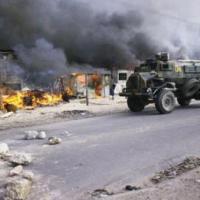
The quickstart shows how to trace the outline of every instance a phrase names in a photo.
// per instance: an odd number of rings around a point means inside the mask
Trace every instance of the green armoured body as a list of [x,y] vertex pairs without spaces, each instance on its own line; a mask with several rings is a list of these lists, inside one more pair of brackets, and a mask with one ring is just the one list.
[[142,111],[147,104],[151,103],[155,103],[156,109],[162,114],[169,113],[173,111],[175,107],[175,98],[177,98],[178,103],[182,106],[189,106],[191,99],[200,100],[200,60],[185,60],[169,61],[167,55],[168,54],[158,54],[155,60],[148,60],[144,63],[140,65],[140,67],[136,69],[134,74],[132,74],[127,82],[127,85],[120,95],[127,97],[127,104],[131,111],[136,112]]

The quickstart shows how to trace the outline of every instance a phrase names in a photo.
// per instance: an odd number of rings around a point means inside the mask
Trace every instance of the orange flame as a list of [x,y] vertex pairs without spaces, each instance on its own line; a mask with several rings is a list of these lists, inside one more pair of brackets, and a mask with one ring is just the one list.
[[28,91],[24,92],[16,92],[15,94],[7,95],[2,95],[1,100],[1,104],[0,109],[5,110],[6,110],[6,105],[12,105],[16,107],[18,109],[22,109],[28,107],[33,107],[33,108],[41,106],[46,106],[55,105],[61,102],[62,100],[62,95],[60,94],[54,94],[45,92],[37,91]]

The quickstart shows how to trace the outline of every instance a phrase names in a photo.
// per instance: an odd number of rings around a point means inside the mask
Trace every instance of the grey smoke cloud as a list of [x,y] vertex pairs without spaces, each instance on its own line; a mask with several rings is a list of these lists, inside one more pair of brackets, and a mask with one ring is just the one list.
[[[193,0],[189,2],[185,0],[168,1],[160,0],[137,0],[133,1],[123,0],[100,0],[41,0],[0,0],[0,48],[15,48],[19,57],[23,64],[23,70],[32,77],[32,81],[36,82],[38,78],[38,74],[53,74],[58,75],[66,72],[68,64],[72,65],[75,63],[92,65],[98,67],[121,67],[127,64],[133,63],[146,58],[159,51],[169,51],[173,57],[183,57],[200,58],[199,46],[200,40],[200,27],[199,10],[200,6],[198,0]],[[45,75],[40,75],[42,80]]]
[[66,57],[62,49],[54,48],[54,46],[50,43],[44,39],[38,39],[35,44],[34,47],[30,48],[24,47],[26,46],[20,45],[16,46],[15,49],[18,54],[19,59],[23,62],[21,66],[21,69],[23,69],[24,74],[28,83],[36,83],[39,85],[46,85],[46,83],[50,83],[54,81],[55,77],[60,77],[63,73],[67,73],[67,62]]

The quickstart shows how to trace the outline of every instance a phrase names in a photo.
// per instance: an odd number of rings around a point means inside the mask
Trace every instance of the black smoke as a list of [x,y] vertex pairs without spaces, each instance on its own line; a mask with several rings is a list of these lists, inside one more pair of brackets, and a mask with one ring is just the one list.
[[[198,57],[199,53],[198,47],[190,45],[189,41],[196,44],[193,39],[199,37],[197,29],[177,19],[161,13],[165,11],[160,5],[158,8],[159,12],[154,12],[157,6],[152,5],[148,7],[144,1],[139,1],[141,6],[134,5],[129,7],[125,5],[122,12],[120,7],[114,10],[111,9],[115,2],[109,4],[111,8],[103,9],[104,3],[100,3],[96,6],[91,6],[89,0],[82,1],[76,0],[0,0],[0,48],[14,48],[21,62],[21,67],[33,83],[44,84],[49,81],[54,77],[67,72],[68,65],[79,64],[87,64],[96,67],[104,67],[108,68],[115,67],[122,67],[128,64],[137,63],[137,61],[144,59],[159,51],[168,51],[175,57],[182,57],[186,55]],[[122,3],[129,1],[117,0]],[[102,6],[101,10],[96,8]]]

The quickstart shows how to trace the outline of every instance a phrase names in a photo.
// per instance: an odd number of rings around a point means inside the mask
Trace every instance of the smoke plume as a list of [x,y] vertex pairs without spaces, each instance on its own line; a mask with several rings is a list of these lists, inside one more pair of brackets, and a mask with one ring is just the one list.
[[31,81],[41,84],[50,80],[54,77],[66,72],[68,65],[79,64],[86,64],[98,67],[122,67],[128,64],[134,64],[160,51],[169,51],[174,58],[182,58],[186,57],[195,58],[200,58],[200,52],[198,44],[200,42],[199,21],[199,4],[197,0],[193,0],[189,2],[185,0],[169,1],[151,0],[147,1],[143,0],[130,1],[126,0],[118,0],[114,1],[108,0],[104,2],[99,0],[90,1],[86,0],[2,0],[0,2],[0,48],[10,48],[15,49],[20,60],[22,68]]

